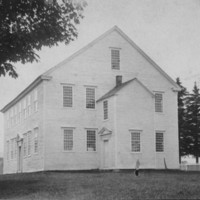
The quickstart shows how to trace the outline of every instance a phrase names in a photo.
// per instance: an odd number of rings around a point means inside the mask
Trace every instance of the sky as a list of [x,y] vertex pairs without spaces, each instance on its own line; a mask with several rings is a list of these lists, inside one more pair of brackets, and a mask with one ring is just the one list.
[[[82,19],[80,25],[77,26],[79,34],[78,38],[67,46],[61,43],[58,47],[48,48],[44,48],[39,52],[40,58],[40,62],[29,63],[25,64],[16,63],[16,69],[19,75],[17,79],[9,77],[0,77],[0,109],[2,108],[14,98],[32,82],[38,76],[47,70],[51,68],[111,28],[116,25],[126,34],[174,80],[179,77],[186,88],[191,91],[195,81],[200,86],[200,5],[200,0],[100,0],[86,0],[88,4],[84,11],[84,19]],[[0,117],[0,157],[3,150],[3,116],[1,112]]]

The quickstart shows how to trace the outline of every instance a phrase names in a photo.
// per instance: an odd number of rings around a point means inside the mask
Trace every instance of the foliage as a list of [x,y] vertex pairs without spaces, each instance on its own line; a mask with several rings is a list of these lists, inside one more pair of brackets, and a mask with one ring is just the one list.
[[189,152],[190,154],[195,156],[196,158],[196,163],[198,163],[198,158],[200,155],[200,115],[200,98],[199,89],[195,83],[193,90],[193,94],[192,92],[189,96],[188,94],[186,105],[187,103],[187,124],[188,138]]
[[36,52],[40,50],[44,46],[51,47],[58,44],[60,42],[64,42],[67,44],[75,39],[78,35],[76,25],[79,24],[80,20],[83,16],[82,13],[83,9],[86,5],[85,1],[81,3],[76,3],[72,0],[64,0],[60,1],[52,0],[0,0],[0,76],[8,74],[14,78],[16,78],[18,75],[13,64],[17,62],[22,62],[23,64],[29,62],[38,61],[39,57]]
[[[178,119],[179,137],[179,153],[180,157],[186,155],[190,154],[189,153],[188,139],[187,134],[188,133],[187,129],[186,112],[186,107],[185,102],[186,104],[186,98],[188,94],[188,93],[186,89],[182,84],[179,78],[178,79],[177,77],[176,82],[179,86],[181,89],[182,90],[178,92]],[[181,159],[180,160],[181,162]]]

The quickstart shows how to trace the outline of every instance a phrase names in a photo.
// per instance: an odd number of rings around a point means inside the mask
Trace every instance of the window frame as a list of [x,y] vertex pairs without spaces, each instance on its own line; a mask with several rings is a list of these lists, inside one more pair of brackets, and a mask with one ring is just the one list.
[[[103,118],[104,120],[108,120],[110,118],[108,117],[109,115],[108,111],[109,112],[108,108],[109,104],[108,105],[108,100],[104,100],[103,103]],[[106,104],[107,107],[105,107],[105,102]]]
[[[85,86],[85,109],[90,110],[96,110],[96,87],[94,86]],[[94,108],[86,107],[90,104],[86,103],[89,102],[86,100],[88,100],[87,96],[88,98],[87,93],[87,89],[93,89],[94,91]]]
[[[93,128],[86,128],[86,152],[94,152],[92,153],[97,152],[97,129]],[[95,146],[96,147],[88,147],[88,131],[94,131],[95,135],[95,144],[94,142]],[[89,148],[93,148],[93,150],[88,150]]]
[[38,110],[38,88],[35,88],[33,92],[33,112],[37,112]]
[[[155,99],[154,103],[155,113],[162,114],[164,113],[164,92],[158,91],[154,91]],[[162,96],[161,107],[161,111],[157,110],[158,109],[156,105],[157,104],[160,102],[156,102],[156,96],[157,94]]]
[[[62,86],[62,107],[68,109],[69,109],[74,107],[74,85],[72,84],[61,84]],[[72,92],[71,99],[71,106],[64,106],[64,87],[71,87]]]
[[[165,134],[164,135],[165,131],[157,130],[155,132],[155,152],[158,153],[164,153],[165,151],[165,138],[164,136]],[[157,134],[162,134],[162,141],[161,146],[162,144],[162,149],[160,150],[157,149],[157,143],[158,145],[157,138]]]
[[[38,154],[39,152],[39,127],[35,127],[33,130],[33,137],[34,135],[33,144],[33,152],[34,154]],[[36,150],[37,148],[37,152]]]
[[[130,131],[130,145],[131,153],[142,153],[142,142],[141,137],[142,139],[141,135],[142,137],[142,130],[132,129],[128,130]],[[131,136],[135,133],[139,133],[139,151],[138,151],[135,150],[134,152],[133,147],[133,139],[132,141],[133,137]]]
[[[74,150],[74,129],[76,128],[64,127],[62,129],[62,135],[63,149],[64,152],[73,152]],[[72,131],[72,139],[68,139],[68,141],[66,138],[66,142],[68,142],[72,141],[72,148],[71,149],[67,149],[67,147],[65,150],[65,131]]]
[[[117,48],[116,46],[116,48],[112,47],[111,49],[110,47],[110,51],[111,65],[111,69],[114,70],[120,70],[121,66],[120,67],[121,61],[120,63],[121,59],[120,60],[121,56],[120,52],[121,48]],[[118,52],[119,54],[118,61],[117,58],[113,58],[114,54],[115,54],[114,51]],[[119,66],[116,67],[112,67],[115,66],[117,64]]]

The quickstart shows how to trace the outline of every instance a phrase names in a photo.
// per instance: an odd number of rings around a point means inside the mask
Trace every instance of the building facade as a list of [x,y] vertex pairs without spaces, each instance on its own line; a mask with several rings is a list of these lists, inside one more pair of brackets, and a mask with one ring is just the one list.
[[179,168],[177,97],[177,93],[180,89],[172,79],[153,61],[127,36],[119,28],[115,26],[94,41],[39,77],[12,101],[1,110],[4,114],[5,123],[4,140],[4,173],[28,172],[50,170],[79,170],[102,169],[133,169],[138,159],[142,168],[160,169],[165,168],[175,169]]

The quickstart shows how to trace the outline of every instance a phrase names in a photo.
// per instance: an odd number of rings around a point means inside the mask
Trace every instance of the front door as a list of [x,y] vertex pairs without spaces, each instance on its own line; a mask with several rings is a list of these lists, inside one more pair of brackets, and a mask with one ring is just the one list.
[[109,140],[104,140],[103,142],[104,148],[103,159],[103,163],[104,169],[108,169],[109,167]]
[[22,156],[22,139],[18,144],[18,154],[17,163],[17,167],[18,169],[17,170],[19,173],[23,171],[22,166],[23,166],[22,161],[23,161]]

